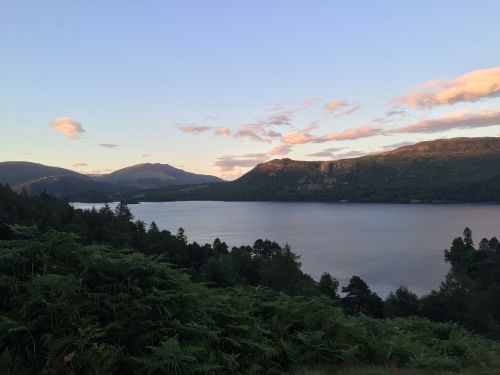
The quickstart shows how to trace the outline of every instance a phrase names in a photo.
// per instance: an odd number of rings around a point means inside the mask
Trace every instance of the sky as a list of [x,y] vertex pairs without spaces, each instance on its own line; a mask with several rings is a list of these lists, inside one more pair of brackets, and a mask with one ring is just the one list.
[[231,181],[266,160],[286,157],[301,160],[331,160],[384,151],[425,140],[463,136],[500,136],[500,1],[327,1],[259,0],[105,1],[1,0],[0,5],[0,161],[26,160],[89,173],[105,173],[138,163],[165,163],[196,173],[213,174]]

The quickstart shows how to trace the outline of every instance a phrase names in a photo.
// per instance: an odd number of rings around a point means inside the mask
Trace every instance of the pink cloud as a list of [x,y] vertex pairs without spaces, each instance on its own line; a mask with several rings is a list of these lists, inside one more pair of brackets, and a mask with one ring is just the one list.
[[338,99],[327,102],[324,106],[324,111],[328,113],[331,113],[336,111],[340,109],[341,108],[348,106],[349,104],[346,100]]
[[233,171],[238,168],[248,168],[253,167],[260,163],[264,162],[268,159],[265,154],[258,154],[254,156],[250,155],[235,155],[223,156],[217,159],[213,165],[218,166],[221,172],[228,172]]
[[351,108],[336,115],[336,117],[347,116],[353,113],[359,109],[360,107],[361,106],[357,105],[352,107]]
[[440,132],[453,129],[467,129],[491,126],[500,125],[500,110],[494,110],[482,109],[480,110],[462,110],[446,114],[439,118],[421,120],[405,126],[393,129],[389,132],[394,133],[431,133]]
[[229,128],[221,127],[216,129],[215,134],[219,136],[230,136],[231,134],[231,132]]
[[248,138],[253,141],[260,142],[270,143],[272,141],[264,136],[266,136],[266,131],[264,127],[260,125],[256,124],[249,124],[244,126],[234,134],[234,138]]
[[212,128],[205,126],[199,126],[195,124],[178,124],[177,127],[179,130],[185,133],[190,133],[197,134],[206,131],[210,130]]
[[314,106],[315,105],[322,99],[318,97],[312,97],[307,99],[302,103],[302,108],[305,109],[307,109]]
[[81,134],[85,132],[83,128],[80,123],[75,120],[68,117],[60,117],[62,118],[57,118],[51,121],[51,125],[53,129],[60,133],[64,134],[68,139],[75,140],[80,139]]
[[282,156],[287,155],[291,152],[292,148],[292,146],[288,144],[280,144],[280,145],[273,147],[268,153],[269,155],[274,156]]
[[292,132],[287,134],[282,137],[282,142],[290,144],[319,143],[334,141],[352,140],[384,134],[381,128],[376,127],[372,125],[366,125],[361,127],[334,132],[320,136],[315,136],[310,133],[311,128],[307,128],[296,132]]
[[450,105],[459,102],[475,102],[484,98],[500,96],[500,67],[494,67],[485,69],[476,70],[454,79],[430,81],[414,90],[409,95],[395,99],[393,102],[397,105],[407,104],[413,108],[430,108],[441,105]]

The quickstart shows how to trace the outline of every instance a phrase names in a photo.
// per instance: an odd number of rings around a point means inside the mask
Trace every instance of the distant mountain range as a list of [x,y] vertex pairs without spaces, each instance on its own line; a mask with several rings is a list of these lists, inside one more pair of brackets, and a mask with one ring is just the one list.
[[382,202],[500,202],[500,138],[485,137],[483,138],[456,138],[423,142],[382,153],[362,157],[332,161],[296,161],[288,159],[273,160],[259,165],[235,181],[222,184],[171,188],[149,191],[140,198],[147,201],[188,200],[268,201]]
[[336,202],[500,202],[500,138],[484,137],[480,138],[456,138],[423,142],[382,153],[362,157],[332,161],[296,161],[289,159],[272,160],[259,165],[235,181],[225,182],[217,177],[190,173],[164,164],[142,164],[125,168],[106,175],[89,176],[65,169],[24,162],[0,162],[0,183],[9,183],[17,189],[25,189],[32,194],[46,192],[73,200],[88,201],[103,201],[123,199],[133,201],[210,200],[245,201],[313,201]]
[[168,186],[176,185],[209,184],[224,181],[218,177],[191,173],[171,166],[167,164],[152,164],[148,163],[136,165],[118,170],[109,174],[97,175],[87,175],[66,169],[28,162],[11,161],[13,162],[0,162],[0,183],[9,184],[18,190],[25,190],[31,194],[38,194],[44,191],[53,195],[82,200],[104,200],[113,199],[131,191],[143,189],[156,189]]

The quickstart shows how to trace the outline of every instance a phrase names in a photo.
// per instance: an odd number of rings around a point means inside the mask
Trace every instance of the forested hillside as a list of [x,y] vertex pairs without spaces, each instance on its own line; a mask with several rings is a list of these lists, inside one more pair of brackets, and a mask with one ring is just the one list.
[[0,371],[7,374],[109,374],[236,374],[288,373],[299,367],[334,366],[382,366],[486,374],[499,373],[500,344],[466,330],[474,331],[499,339],[499,303],[500,248],[497,239],[483,239],[476,248],[468,230],[444,253],[452,268],[440,290],[420,299],[405,288],[400,288],[383,301],[356,275],[339,291],[338,281],[326,272],[318,283],[301,271],[299,259],[290,249],[267,240],[259,240],[252,246],[229,249],[222,241],[201,245],[188,242],[182,229],[175,235],[134,219],[125,203],[113,211],[106,207],[98,211],[75,210],[67,203],[46,195],[30,197],[16,194],[8,187],[0,187]]
[[269,201],[307,201],[398,202],[404,203],[415,202],[500,202],[500,138],[485,137],[483,138],[455,138],[423,142],[391,151],[357,158],[329,161],[297,161],[289,159],[274,160],[260,164],[237,180],[223,184],[171,188],[148,191],[137,196],[144,201],[189,200]]

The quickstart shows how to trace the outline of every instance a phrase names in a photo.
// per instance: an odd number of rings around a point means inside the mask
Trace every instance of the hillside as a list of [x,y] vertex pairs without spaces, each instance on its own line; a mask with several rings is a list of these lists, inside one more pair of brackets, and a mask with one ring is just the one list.
[[167,164],[141,164],[121,169],[109,174],[95,175],[87,175],[66,169],[48,166],[36,163],[12,161],[14,162],[0,162],[0,184],[9,184],[19,191],[23,189],[30,194],[38,194],[45,192],[60,197],[84,201],[102,201],[118,199],[124,194],[139,189],[152,189],[174,185],[188,185],[221,182],[222,180],[214,176],[196,174],[175,168]]
[[394,202],[457,202],[500,201],[500,138],[460,138],[422,142],[417,144],[378,154],[356,158],[333,161],[296,161],[288,159],[273,160],[259,165],[237,180],[229,183],[210,186],[201,186],[150,192],[144,196],[144,200],[228,200],[317,201]]
[[470,230],[466,229],[443,254],[452,268],[439,290],[421,298],[401,287],[382,301],[359,276],[353,276],[339,295],[339,283],[326,272],[318,282],[302,272],[298,258],[288,246],[282,247],[271,241],[256,240],[254,245],[230,248],[218,239],[211,244],[189,243],[182,230],[175,235],[152,224],[146,231],[144,222],[134,220],[126,204],[119,204],[114,211],[108,206],[96,211],[74,209],[68,203],[49,196],[18,195],[8,187],[0,187],[0,374],[38,374],[248,374],[404,374],[425,375],[438,374],[489,375],[500,374],[500,356],[498,306],[500,290],[498,284],[500,244],[496,238],[482,239],[476,250]]
[[7,183],[12,186],[14,186],[45,177],[52,176],[70,176],[76,178],[88,179],[88,177],[84,175],[67,169],[48,166],[36,163],[20,161],[7,161],[5,162],[0,162],[0,183]]
[[214,176],[191,173],[171,166],[167,164],[153,163],[145,163],[128,167],[118,170],[106,175],[98,176],[97,178],[107,182],[123,185],[132,186],[138,188],[147,188],[174,185],[187,185],[219,182],[224,181],[219,178]]

